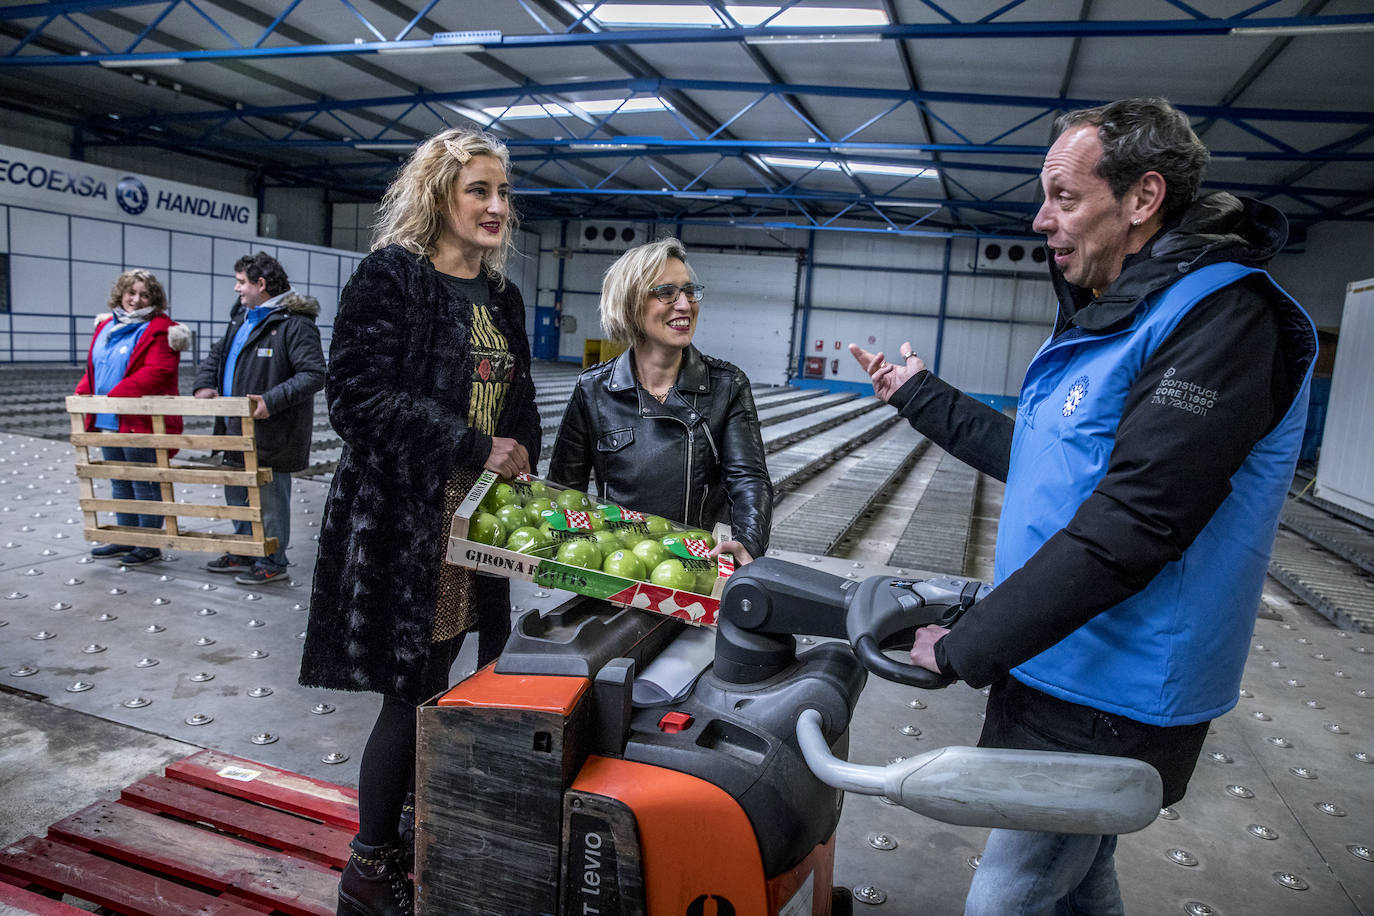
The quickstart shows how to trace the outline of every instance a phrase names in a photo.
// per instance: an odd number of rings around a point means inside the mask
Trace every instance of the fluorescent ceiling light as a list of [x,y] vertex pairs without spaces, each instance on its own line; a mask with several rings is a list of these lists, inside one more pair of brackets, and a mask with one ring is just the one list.
[[875,206],[883,208],[899,208],[936,210],[941,208],[943,204],[931,203],[896,201],[877,200],[872,202]]
[[109,69],[121,69],[174,66],[184,64],[185,60],[180,57],[139,57],[126,59],[107,59],[98,61],[101,67]]
[[[881,10],[844,7],[792,7],[779,14],[779,6],[748,6],[728,4],[724,7],[728,15],[742,27],[757,27],[767,22],[769,27],[830,27],[888,25],[890,21]],[[642,26],[724,27],[726,23],[705,5],[642,3],[602,3],[589,17],[603,26]],[[584,14],[593,9],[594,4],[582,3],[578,5]]]
[[413,148],[417,145],[415,141],[378,141],[374,142],[355,142],[352,147],[356,150],[378,151],[379,150],[404,150]]
[[[851,172],[861,174],[871,174],[907,177],[938,178],[938,173],[935,169],[868,162],[846,162],[845,166]],[[765,155],[760,158],[769,165],[777,167],[839,172],[845,169],[836,161]]]
[[383,55],[426,54],[440,52],[451,52],[474,53],[486,50],[486,46],[481,44],[433,44],[424,43],[412,45],[379,48],[376,53]]
[[569,101],[561,103],[534,103],[518,105],[485,107],[481,110],[485,115],[502,121],[543,117],[576,117],[570,108],[575,107],[590,115],[603,114],[612,112],[625,113],[636,113],[669,110],[671,106],[659,97],[636,97],[629,99],[610,99]]
[[1231,36],[1304,36],[1364,32],[1374,31],[1374,23],[1316,23],[1309,25],[1247,27],[1235,27],[1228,32]]
[[620,151],[626,151],[647,150],[647,145],[643,143],[608,141],[610,142],[576,142],[568,144],[568,149],[574,151],[603,151],[607,150]]
[[726,190],[722,189],[714,192],[703,191],[699,192],[685,191],[678,191],[672,192],[671,196],[676,199],[720,201],[725,200],[732,200],[744,196],[744,192],[740,190]]
[[751,45],[863,43],[878,42],[882,40],[881,34],[832,34],[761,36],[749,36],[744,39],[745,43]]

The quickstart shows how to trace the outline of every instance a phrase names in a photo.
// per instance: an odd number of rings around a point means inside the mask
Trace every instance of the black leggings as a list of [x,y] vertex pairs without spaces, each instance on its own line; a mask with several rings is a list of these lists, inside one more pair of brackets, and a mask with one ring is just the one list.
[[[387,845],[397,840],[397,827],[406,794],[414,790],[416,746],[416,704],[390,695],[385,697],[360,761],[359,784],[359,840],[366,845]],[[498,658],[510,632],[510,612],[479,614],[478,629],[471,631],[478,641],[478,669]],[[433,646],[425,674],[426,682],[421,695],[427,699],[449,687],[449,671],[463,641],[461,636]]]

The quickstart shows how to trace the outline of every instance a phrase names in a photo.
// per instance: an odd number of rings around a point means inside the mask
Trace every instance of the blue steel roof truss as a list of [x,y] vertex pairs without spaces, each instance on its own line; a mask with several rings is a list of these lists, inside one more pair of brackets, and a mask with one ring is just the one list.
[[[934,234],[1025,234],[1035,205],[1030,192],[1045,147],[1009,139],[1060,111],[1102,100],[836,85],[644,77],[641,72],[622,79],[580,80],[356,98],[321,98],[287,105],[217,105],[174,112],[121,112],[118,117],[91,117],[79,126],[82,146],[154,146],[258,163],[265,183],[318,185],[365,194],[379,192],[416,139],[443,125],[469,123],[445,104],[501,107],[488,126],[506,129],[527,217],[585,215],[719,222],[799,220],[797,227]],[[240,40],[197,0],[58,0],[0,8],[0,24],[15,41],[0,56],[0,73],[98,65],[135,74],[140,66],[318,57],[380,61],[380,52],[440,47],[448,38],[433,29],[432,13],[458,0],[429,0],[415,9],[398,0],[375,0],[389,12],[404,11],[404,24],[390,36],[352,0],[334,0],[376,40],[305,43],[282,34],[302,3],[292,0],[249,41]],[[1233,16],[1213,17],[1180,0],[1158,0],[1167,12],[1158,19],[1041,21],[1009,18],[1024,0],[1012,0],[974,21],[963,20],[933,0],[920,0],[937,21],[823,29],[827,36],[872,35],[897,44],[917,39],[1064,38],[1227,35],[1234,28],[1374,30],[1374,13],[1262,17],[1278,0],[1262,1]],[[1213,151],[1216,159],[1294,163],[1299,179],[1326,164],[1369,162],[1374,112],[1197,105],[1174,100],[1201,125],[1230,124],[1256,143]],[[719,0],[704,0],[721,20],[721,27],[603,28],[594,23],[599,2],[572,13],[545,0],[531,2],[565,20],[552,28],[526,0],[518,3],[544,31],[521,35],[485,32],[470,37],[487,56],[506,50],[579,47],[621,52],[640,45],[713,43],[814,36],[817,29],[773,22],[805,0],[787,0],[759,26],[741,26]],[[1296,221],[1374,219],[1369,187],[1333,188],[1280,182],[1212,182],[1208,184],[1297,205]],[[724,120],[706,123],[670,104],[666,110],[679,136],[640,136],[623,108],[638,96],[691,99],[696,92],[745,96]],[[211,26],[219,46],[169,50],[158,29],[179,8],[189,9]],[[888,184],[864,179],[866,162],[938,170],[942,193],[926,196],[907,190],[918,175]],[[1026,109],[1025,117],[980,141],[957,117],[964,105]],[[768,100],[794,117],[799,136],[741,137],[733,134]],[[902,112],[946,131],[959,142],[870,140]],[[142,26],[122,49],[98,37],[98,15],[139,8]],[[1304,124],[1353,129],[1343,139],[1303,145],[1276,135],[1278,128]],[[837,99],[879,103],[880,111],[861,114],[856,124],[836,127],[838,105],[827,105],[825,124],[806,105]],[[515,105],[544,104],[549,136],[526,135],[507,119]],[[595,92],[617,94],[621,106],[591,116],[558,100]],[[816,163],[785,174],[761,160],[766,154],[804,155]],[[1001,174],[1006,183],[976,194],[959,176]],[[87,48],[46,35],[56,22],[74,28]],[[925,210],[908,220],[886,208],[903,206]],[[367,131],[345,118],[367,115]],[[742,187],[740,167],[756,178]],[[772,67],[751,50],[766,75]],[[710,181],[728,174],[729,188]]]

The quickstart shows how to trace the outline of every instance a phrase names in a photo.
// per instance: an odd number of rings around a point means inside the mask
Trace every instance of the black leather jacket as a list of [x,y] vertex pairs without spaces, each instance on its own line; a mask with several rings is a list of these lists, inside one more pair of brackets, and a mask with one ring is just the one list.
[[635,381],[631,351],[582,372],[566,410],[551,457],[548,478],[556,483],[584,490],[594,472],[600,497],[630,508],[708,529],[718,520],[730,524],[734,536],[754,557],[762,556],[767,547],[774,497],[748,377],[736,365],[704,355],[691,346],[687,347],[677,381],[662,405]]

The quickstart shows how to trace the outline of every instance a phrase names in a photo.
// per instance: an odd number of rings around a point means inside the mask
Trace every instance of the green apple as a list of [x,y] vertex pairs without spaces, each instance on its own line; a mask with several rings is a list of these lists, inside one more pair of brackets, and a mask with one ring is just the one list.
[[548,498],[548,486],[542,481],[536,479],[527,482],[525,485],[528,489],[530,497],[535,498]]
[[650,535],[662,537],[670,533],[673,527],[670,522],[660,516],[650,515],[644,520]]
[[481,508],[493,514],[502,506],[514,504],[519,506],[520,502],[519,496],[514,487],[509,483],[501,482],[494,485],[484,497],[481,503]]
[[680,559],[671,558],[663,561],[654,567],[650,575],[650,582],[656,585],[675,589],[688,591],[692,590],[696,583],[696,578],[694,574],[685,568]]
[[659,542],[669,556],[679,556],[678,549],[686,553],[686,548],[682,545],[683,535],[680,533],[675,533],[661,538]]
[[588,511],[591,507],[591,502],[583,492],[575,490],[565,490],[556,495],[555,504],[561,509],[573,511]]
[[714,547],[716,542],[710,533],[702,529],[692,529],[681,533],[682,538],[706,541],[709,547]]
[[599,547],[604,555],[620,550],[624,549],[624,545],[620,537],[614,532],[608,529],[599,529],[592,532],[593,536],[597,542]]
[[632,551],[643,563],[647,569],[653,570],[657,565],[670,557],[669,553],[657,539],[646,538],[634,545]]
[[506,526],[507,531],[513,531],[528,524],[528,518],[524,508],[516,504],[508,504],[500,506],[493,514]]
[[546,497],[536,497],[528,501],[524,506],[527,517],[527,523],[536,526],[542,522],[542,512],[553,508],[552,500]]
[[547,546],[552,541],[546,535],[542,535],[539,530],[531,526],[522,526],[511,531],[506,542],[507,549],[525,553],[531,553],[543,546]]
[[506,527],[495,515],[485,512],[479,512],[472,521],[469,530],[469,539],[481,543],[494,546],[505,543],[506,537]]
[[703,570],[699,570],[695,572],[696,585],[692,590],[700,594],[709,595],[714,587],[718,576],[718,571],[714,563],[712,565]]
[[563,563],[588,569],[601,569],[601,552],[593,539],[579,538],[565,541],[560,545],[557,551],[557,560]]
[[603,571],[609,574],[637,580],[644,580],[646,576],[646,569],[643,563],[633,552],[620,549],[609,554],[603,562]]

